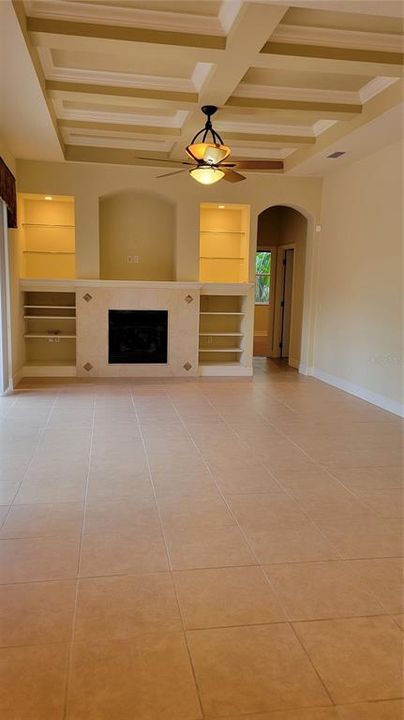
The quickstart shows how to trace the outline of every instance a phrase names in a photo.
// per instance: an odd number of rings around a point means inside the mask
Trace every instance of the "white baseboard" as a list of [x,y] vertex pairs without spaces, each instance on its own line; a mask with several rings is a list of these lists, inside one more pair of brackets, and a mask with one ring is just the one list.
[[317,368],[313,367],[308,368],[302,365],[298,369],[304,374],[313,376],[317,379],[357,397],[401,417],[404,417],[404,405],[403,405],[384,396],[357,385],[341,378],[329,374]]

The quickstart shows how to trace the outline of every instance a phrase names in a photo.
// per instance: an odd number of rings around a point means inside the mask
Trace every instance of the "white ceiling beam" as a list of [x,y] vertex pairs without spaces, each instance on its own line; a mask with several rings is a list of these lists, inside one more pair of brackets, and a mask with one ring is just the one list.
[[185,46],[197,48],[226,49],[226,38],[222,36],[184,32],[179,32],[124,26],[101,24],[94,24],[87,22],[68,21],[36,17],[27,17],[27,32],[41,34],[71,36],[83,38],[91,38],[99,40],[113,40],[122,42],[154,44],[159,45],[169,45],[179,47]]
[[[247,3],[240,6],[239,12],[233,22],[227,38],[226,50],[221,57],[220,63],[214,66],[201,89],[199,97],[199,105],[212,104],[219,107],[223,106],[242,80],[250,67],[254,65],[255,58],[276,28],[287,10],[289,6],[275,7],[268,5],[261,5],[254,3]],[[184,150],[184,141],[186,145],[203,124],[203,117],[198,108],[184,125],[182,134],[183,138],[181,142],[177,142],[173,152],[173,156],[183,156]]]

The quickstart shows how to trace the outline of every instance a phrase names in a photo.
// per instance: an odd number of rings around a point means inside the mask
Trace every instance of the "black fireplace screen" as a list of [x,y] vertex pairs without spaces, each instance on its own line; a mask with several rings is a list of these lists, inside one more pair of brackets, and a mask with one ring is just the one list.
[[109,310],[109,364],[158,363],[167,363],[168,312],[161,310]]

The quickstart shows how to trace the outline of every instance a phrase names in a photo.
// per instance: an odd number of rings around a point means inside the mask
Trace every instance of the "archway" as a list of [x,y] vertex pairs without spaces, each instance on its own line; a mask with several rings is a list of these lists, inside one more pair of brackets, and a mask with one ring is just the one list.
[[309,312],[307,300],[306,283],[308,271],[308,256],[309,216],[299,208],[283,204],[269,206],[259,214],[257,227],[256,286],[256,299],[254,319],[254,356],[282,360],[289,365],[297,369],[306,364],[305,352],[307,348],[307,339],[303,335],[308,332],[307,319]]

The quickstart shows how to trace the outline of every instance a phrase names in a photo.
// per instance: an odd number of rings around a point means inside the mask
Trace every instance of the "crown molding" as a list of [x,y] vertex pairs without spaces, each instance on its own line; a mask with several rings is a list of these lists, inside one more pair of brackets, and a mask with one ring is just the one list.
[[194,93],[198,91],[212,68],[212,63],[196,63],[191,78],[174,77],[110,71],[75,68],[55,65],[50,47],[38,47],[38,52],[46,79],[51,81],[74,82],[101,85],[108,85],[156,90],[168,90],[176,92]]
[[233,143],[231,144],[232,156],[236,157],[241,160],[246,159],[269,160],[283,160],[290,155],[295,152],[296,147],[283,147],[275,148],[271,147],[267,148],[246,146]]
[[113,111],[113,105],[111,105],[111,112],[84,109],[82,110],[77,109],[71,110],[65,107],[63,98],[53,98],[53,103],[57,116],[58,120],[69,120],[105,122],[127,124],[128,121],[134,125],[149,125],[155,127],[166,127],[180,129],[183,125],[189,115],[189,111],[178,110],[175,114],[170,117],[154,116],[151,109],[151,115],[137,114],[135,106],[133,112],[123,113]]
[[128,137],[124,134],[120,135],[119,133],[103,134],[97,135],[90,132],[87,133],[73,128],[62,128],[62,132],[66,145],[100,147],[143,151],[169,154],[173,148],[175,141],[167,139],[159,139],[157,135],[154,139],[145,140],[134,137]]
[[223,33],[227,35],[230,31],[241,9],[243,4],[243,0],[222,0],[221,7],[219,13],[219,21],[223,30]]
[[352,104],[359,104],[361,100],[358,92],[354,91],[325,90],[321,89],[301,88],[277,86],[256,85],[248,83],[241,83],[234,92],[233,97],[278,99],[283,100],[333,103]]
[[[116,26],[131,27],[185,33],[201,34],[224,35],[223,25],[219,17],[162,11],[132,8],[120,7],[112,3],[108,5],[99,5],[92,3],[71,2],[67,0],[25,0],[25,4],[27,16],[43,19],[50,19],[71,22],[81,22],[91,24],[102,24]],[[201,11],[203,8],[203,3],[201,3]]]
[[215,67],[213,63],[197,62],[194,69],[192,74],[191,79],[193,85],[193,89],[200,92],[208,78],[214,67]]
[[313,126],[313,132],[315,137],[319,137],[322,133],[326,131],[338,122],[337,120],[333,120],[329,119],[327,120],[320,120],[314,123]]
[[347,30],[280,24],[273,33],[270,39],[271,42],[276,42],[307,45],[313,45],[326,46],[338,48],[349,48],[397,53],[402,53],[403,47],[402,35],[387,34]]
[[254,134],[265,134],[284,135],[306,137],[310,138],[314,137],[312,126],[302,125],[272,124],[224,121],[222,121],[215,123],[216,129],[221,133],[232,132]]
[[360,89],[359,94],[362,104],[369,101],[378,94],[386,89],[391,85],[396,82],[397,82],[398,78],[386,77],[382,77],[380,76],[373,79],[368,83]]
[[59,128],[63,128],[93,130],[111,132],[129,133],[130,135],[146,136],[146,140],[151,135],[157,136],[161,138],[168,137],[174,137],[178,138],[181,134],[180,128],[161,127],[122,123],[107,123],[95,121],[87,121],[60,119],[58,123]]

